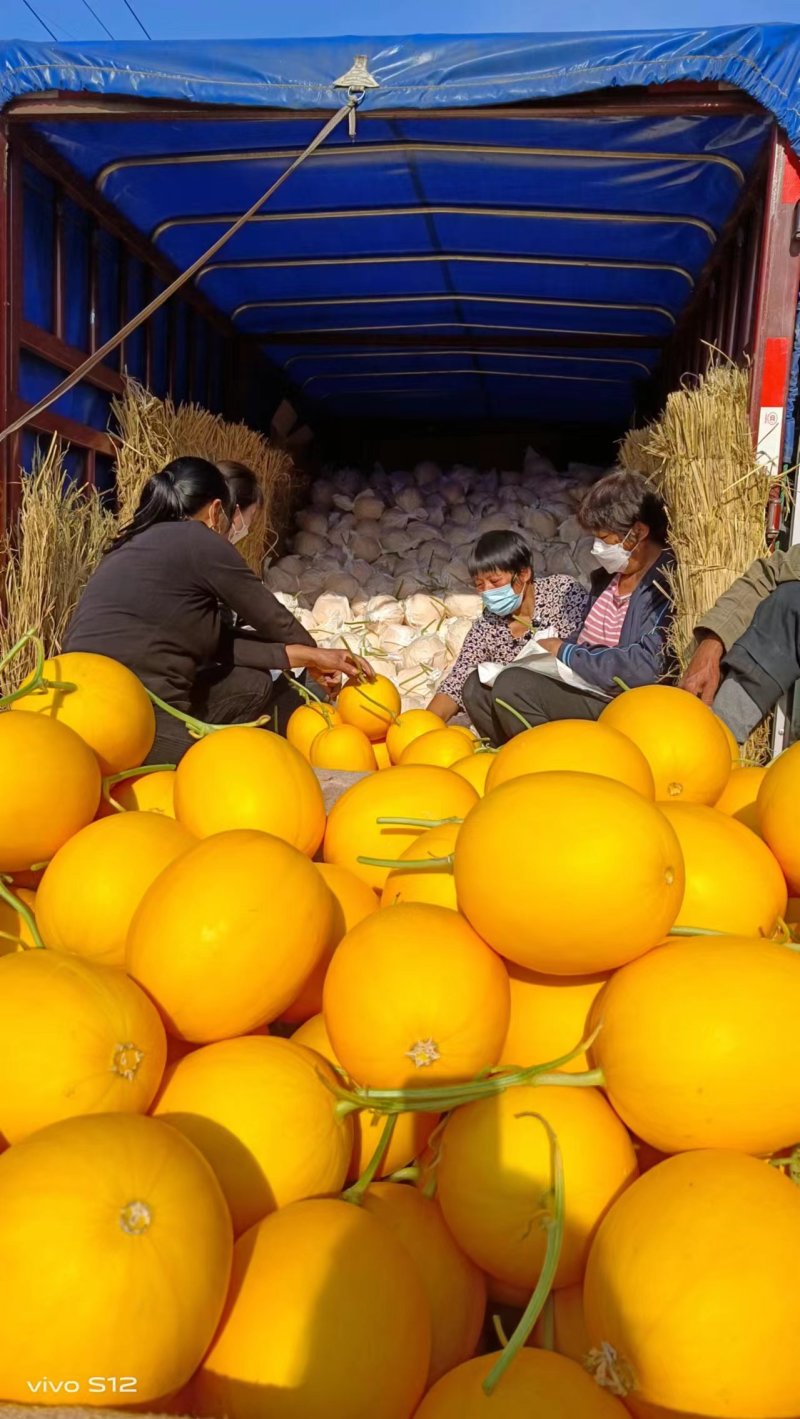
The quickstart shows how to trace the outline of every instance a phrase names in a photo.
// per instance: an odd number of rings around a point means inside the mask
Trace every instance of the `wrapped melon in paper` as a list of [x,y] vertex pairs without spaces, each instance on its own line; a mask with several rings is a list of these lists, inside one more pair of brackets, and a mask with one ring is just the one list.
[[448,617],[459,618],[466,618],[473,620],[481,614],[483,609],[483,603],[480,594],[473,592],[458,593],[450,594],[445,598],[444,605]]
[[412,514],[423,512],[425,505],[423,494],[415,487],[408,487],[401,490],[398,494],[396,500],[397,506],[407,513]]
[[422,590],[423,586],[423,582],[420,576],[409,573],[403,573],[398,579],[395,588],[395,594],[397,598],[403,600]]
[[405,619],[407,624],[415,627],[424,628],[430,627],[435,628],[446,618],[446,610],[444,602],[438,598],[420,593],[408,597],[405,601]]
[[384,532],[381,522],[379,535],[384,553],[388,553],[398,556],[402,556],[409,552],[414,544],[412,539],[404,528],[390,528]]
[[377,628],[381,649],[391,656],[398,656],[420,636],[416,628],[394,622],[383,622]]
[[267,569],[264,578],[266,588],[274,592],[288,592],[296,596],[300,589],[299,578],[285,571],[276,565]]
[[415,666],[427,667],[433,670],[444,671],[448,663],[448,654],[446,644],[438,634],[429,634],[418,638],[402,653],[401,662],[404,668],[409,669]]
[[350,552],[354,558],[370,563],[376,562],[381,555],[381,544],[377,537],[370,532],[363,531],[356,529],[349,542]]
[[404,620],[405,610],[403,603],[388,595],[372,597],[366,604],[364,610],[364,619],[371,623],[397,623],[402,624]]
[[368,521],[378,521],[381,517],[385,510],[385,504],[383,500],[367,490],[358,495],[354,500],[352,510],[357,522]]
[[419,486],[427,487],[431,485],[437,485],[441,479],[442,475],[442,471],[437,463],[430,461],[422,461],[416,465],[413,474],[415,480]]
[[300,532],[295,539],[294,548],[296,553],[305,556],[314,556],[328,551],[328,539],[313,532]]
[[329,520],[326,512],[313,508],[299,512],[296,519],[298,527],[303,531],[323,537],[327,540]]
[[558,536],[561,541],[573,545],[585,536],[585,530],[580,523],[575,515],[571,515],[563,520],[559,528]]
[[440,633],[444,640],[446,648],[451,659],[455,659],[461,651],[464,641],[473,623],[473,619],[466,617],[455,617],[447,620]]
[[329,593],[320,596],[313,605],[313,614],[317,626],[337,633],[342,627],[353,619],[349,600],[346,595]]

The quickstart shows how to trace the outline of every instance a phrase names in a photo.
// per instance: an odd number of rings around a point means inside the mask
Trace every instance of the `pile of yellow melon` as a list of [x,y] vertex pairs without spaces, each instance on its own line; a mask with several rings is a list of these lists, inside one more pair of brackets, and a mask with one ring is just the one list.
[[[297,710],[286,741],[259,728],[225,728],[198,740],[175,769],[136,775],[154,740],[153,709],[135,677],[102,657],[65,655],[45,668],[52,687],[13,701],[0,727],[0,1401],[115,1406],[233,1419],[598,1419],[789,1419],[800,1414],[800,1365],[792,1298],[800,1257],[800,956],[792,932],[800,896],[800,745],[763,770],[738,765],[738,751],[711,712],[680,690],[660,686],[622,693],[595,722],[566,721],[524,731],[495,754],[418,710],[402,714],[379,680],[343,690],[338,705]],[[363,748],[376,760],[326,815],[314,766],[350,766]]]

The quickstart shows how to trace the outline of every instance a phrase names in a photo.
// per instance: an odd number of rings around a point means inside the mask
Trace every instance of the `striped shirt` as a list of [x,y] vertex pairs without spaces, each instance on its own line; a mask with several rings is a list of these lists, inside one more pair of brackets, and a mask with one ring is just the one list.
[[619,593],[619,577],[615,577],[608,587],[603,591],[590,608],[577,640],[578,645],[611,648],[618,647],[630,600],[630,594],[622,597]]

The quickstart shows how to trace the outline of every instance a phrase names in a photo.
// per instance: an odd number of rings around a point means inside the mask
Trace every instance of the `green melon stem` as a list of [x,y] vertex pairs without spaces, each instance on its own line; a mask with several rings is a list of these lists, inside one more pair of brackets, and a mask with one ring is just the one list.
[[800,1146],[794,1149],[789,1155],[774,1155],[767,1160],[771,1166],[778,1168],[788,1168],[789,1176],[789,1180],[796,1185],[800,1185]]
[[372,712],[375,716],[385,723],[388,718],[393,724],[397,722],[398,714],[379,702],[367,693],[363,686],[364,682],[363,678],[357,684],[358,694],[372,707],[368,712]]
[[364,1172],[354,1184],[342,1193],[342,1200],[357,1205],[361,1205],[366,1192],[375,1179],[389,1147],[397,1120],[397,1115],[390,1115],[385,1118],[382,1131],[376,1148]]
[[284,672],[284,677],[287,682],[298,694],[303,700],[306,705],[316,706],[328,703],[307,686],[302,683],[290,673]]
[[551,1158],[551,1190],[546,1214],[541,1223],[548,1233],[544,1263],[534,1291],[513,1334],[483,1382],[482,1389],[487,1396],[491,1396],[505,1372],[527,1340],[534,1327],[551,1292],[555,1278],[563,1242],[565,1227],[565,1196],[563,1160],[556,1133],[542,1115],[531,1113],[521,1113],[518,1118],[528,1117],[537,1119],[546,1131],[549,1139]]
[[45,949],[34,916],[26,904],[12,892],[5,877],[0,876],[0,899],[6,902],[26,923],[33,939],[36,949]]
[[555,1350],[555,1308],[553,1291],[551,1291],[546,1300],[542,1313],[542,1348],[551,1351]]
[[563,1067],[590,1048],[600,1029],[599,1025],[595,1031],[566,1054],[555,1060],[530,1067],[497,1069],[489,1074],[484,1073],[465,1083],[413,1089],[382,1090],[363,1088],[354,1084],[350,1089],[340,1084],[330,1085],[338,1100],[337,1111],[348,1112],[360,1109],[380,1113],[422,1112],[445,1113],[461,1105],[493,1097],[509,1088],[522,1086],[605,1087],[605,1075],[600,1068],[577,1073],[562,1073]]
[[145,687],[148,696],[153,704],[162,711],[185,725],[190,736],[195,739],[202,739],[213,733],[234,727],[239,728],[261,728],[270,721],[271,716],[265,715],[253,721],[233,726],[226,724],[220,725],[206,723],[191,715],[187,715],[164,701],[151,690]]
[[731,934],[720,930],[705,928],[698,928],[690,926],[675,926],[667,933],[671,937],[719,937]]
[[159,764],[143,766],[122,771],[116,774],[104,777],[102,784],[102,797],[115,811],[120,812],[127,811],[112,797],[112,790],[116,785],[129,779],[159,772],[170,772],[176,769],[176,764]]
[[32,629],[22,636],[0,661],[0,672],[30,643],[34,645],[36,660],[34,671],[30,679],[16,690],[0,699],[0,709],[7,708],[21,699],[33,694],[49,690],[67,693],[76,691],[78,687],[74,683],[47,680],[44,676],[45,648],[41,638]]
[[417,859],[380,859],[368,857],[358,857],[358,864],[399,871],[432,871],[441,868],[452,869],[454,862],[454,855]]
[[492,1317],[492,1322],[495,1333],[501,1345],[505,1349],[509,1343],[509,1339],[506,1333],[502,1321],[499,1315],[495,1314]]
[[388,1181],[394,1183],[417,1183],[421,1176],[421,1168],[416,1164],[411,1165],[400,1169],[390,1175]]
[[514,707],[502,700],[498,699],[493,702],[511,714],[523,725],[525,729],[530,729],[534,726]]
[[437,819],[429,819],[398,817],[379,817],[376,821],[377,825],[402,826],[417,827],[429,829],[452,825],[459,825],[463,824],[464,819],[460,817],[449,817]]

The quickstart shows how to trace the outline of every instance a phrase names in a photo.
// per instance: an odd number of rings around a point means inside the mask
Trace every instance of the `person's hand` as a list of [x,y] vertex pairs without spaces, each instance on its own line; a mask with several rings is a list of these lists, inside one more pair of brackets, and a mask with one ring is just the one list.
[[365,659],[346,650],[333,649],[327,650],[318,647],[309,653],[307,663],[309,671],[326,689],[338,688],[342,677],[352,680],[365,678],[369,682],[375,681],[375,672]]
[[719,638],[710,634],[701,641],[681,681],[681,687],[710,707],[718,690],[722,676],[721,661],[724,654],[724,646]]
[[540,647],[550,655],[557,656],[563,644],[563,640],[558,638],[547,638],[536,641],[536,645]]

